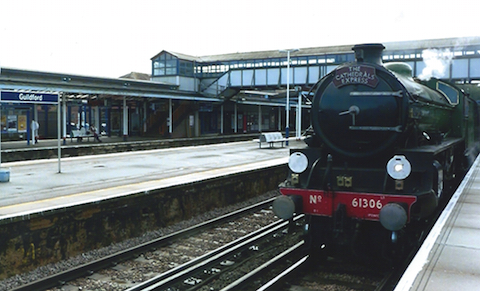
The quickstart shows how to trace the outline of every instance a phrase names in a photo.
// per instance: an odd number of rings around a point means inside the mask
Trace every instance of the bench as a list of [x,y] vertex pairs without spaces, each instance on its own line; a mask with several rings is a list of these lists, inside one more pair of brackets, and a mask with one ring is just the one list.
[[288,139],[283,137],[282,133],[280,132],[272,132],[268,133],[263,133],[260,135],[258,143],[259,143],[259,148],[261,148],[262,143],[268,143],[271,148],[275,146],[273,145],[276,143],[281,143],[282,148],[284,143],[284,142],[288,141]]
[[87,138],[89,142],[89,138],[91,137],[94,138],[94,134],[92,132],[84,130],[86,129],[84,128],[79,129],[81,130],[72,130],[70,136],[71,142],[73,138],[77,138],[77,142],[80,142],[84,139],[82,138]]

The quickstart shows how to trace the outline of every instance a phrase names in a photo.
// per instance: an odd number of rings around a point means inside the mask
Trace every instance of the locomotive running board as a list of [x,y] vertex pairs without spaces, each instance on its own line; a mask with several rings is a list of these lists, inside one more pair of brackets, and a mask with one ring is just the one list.
[[443,151],[452,147],[454,147],[463,142],[464,142],[464,138],[445,138],[440,144],[432,145],[426,145],[415,148],[409,149],[401,149],[397,151],[400,153],[429,153],[435,155]]

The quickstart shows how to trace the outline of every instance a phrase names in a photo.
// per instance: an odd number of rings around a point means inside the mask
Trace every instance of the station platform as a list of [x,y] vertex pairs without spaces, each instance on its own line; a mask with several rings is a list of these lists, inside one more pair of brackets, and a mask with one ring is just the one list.
[[[183,183],[188,183],[260,168],[284,164],[288,163],[289,147],[259,148],[257,142],[250,140],[246,141],[160,149],[65,158],[61,158],[61,172],[57,169],[58,159],[47,159],[1,163],[2,168],[10,168],[10,182],[0,183],[0,221],[41,212],[59,209],[83,203],[90,203],[132,193],[147,192],[151,190]],[[290,147],[304,144],[303,141],[291,140]],[[40,141],[36,146],[46,145],[48,143]],[[9,148],[14,148],[14,144],[10,143]]]
[[167,148],[196,145],[201,145],[232,142],[239,141],[247,141],[258,138],[259,133],[242,133],[240,134],[230,134],[224,135],[214,134],[197,137],[171,138],[140,136],[135,135],[126,137],[120,136],[101,136],[101,142],[96,141],[92,136],[90,139],[85,138],[80,141],[68,138],[59,140],[55,139],[43,139],[35,144],[25,140],[11,141],[2,140],[1,145],[1,163],[8,162],[56,158],[58,155],[58,149],[61,148],[61,157],[68,157],[100,154],[107,153],[134,151],[153,149]]
[[394,290],[399,291],[415,290],[428,291],[437,291],[480,290],[480,161],[479,156],[474,163],[429,234]]

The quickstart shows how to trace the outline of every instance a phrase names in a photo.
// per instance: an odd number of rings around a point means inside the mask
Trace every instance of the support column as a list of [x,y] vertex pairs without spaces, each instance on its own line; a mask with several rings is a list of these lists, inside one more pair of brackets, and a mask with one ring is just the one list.
[[200,125],[200,121],[199,112],[197,109],[194,114],[195,118],[194,116],[195,124],[195,137],[199,137],[201,134]]
[[[33,104],[33,120],[34,120],[38,123],[39,123],[38,116],[37,105],[35,104]],[[38,127],[36,130],[31,129],[31,144],[35,144],[35,134],[38,133],[39,129]],[[45,123],[44,126],[47,126]]]
[[221,111],[220,113],[221,117],[220,115],[221,120],[220,125],[220,133],[223,134],[224,134],[224,107],[222,103],[221,107]]
[[101,132],[101,128],[100,111],[100,107],[98,106],[96,106],[93,108],[94,112],[95,125],[94,125],[97,130],[97,132],[100,136]]
[[143,114],[142,118],[143,122],[143,133],[145,134],[147,131],[147,102],[148,101],[144,100],[143,105]]
[[168,124],[169,130],[169,135],[171,136],[173,132],[173,111],[172,107],[173,107],[172,99],[169,99],[169,120]]
[[302,99],[302,93],[303,92],[299,91],[298,99],[297,114],[296,134],[296,138],[299,139],[301,138],[301,124],[302,106],[301,107]]
[[126,96],[124,96],[123,99],[123,140],[126,141],[128,136],[128,109],[126,103]]
[[66,97],[63,93],[62,95],[62,113],[63,119],[62,125],[63,137],[63,142],[64,146],[66,144],[67,128],[67,106],[66,101],[67,103]]
[[262,116],[261,105],[258,105],[258,131],[261,132],[262,132]]
[[58,94],[57,97],[57,144],[57,148],[58,168],[58,173],[61,173],[61,156],[62,158],[61,151],[61,142],[62,132],[61,134],[62,126],[61,117],[60,94]]
[[[0,126],[0,128],[0,171],[1,169],[1,140],[2,130]],[[29,140],[28,135],[28,130],[29,124],[28,115],[27,118],[27,145],[29,144],[28,141]],[[0,101],[0,121],[1,119],[2,111],[3,107],[2,109],[2,104]],[[1,95],[1,91],[0,93]],[[1,121],[0,123],[1,125]]]
[[281,131],[281,107],[278,107],[278,130]]
[[238,115],[237,108],[237,104],[235,101],[234,106],[234,133],[237,133],[238,131]]

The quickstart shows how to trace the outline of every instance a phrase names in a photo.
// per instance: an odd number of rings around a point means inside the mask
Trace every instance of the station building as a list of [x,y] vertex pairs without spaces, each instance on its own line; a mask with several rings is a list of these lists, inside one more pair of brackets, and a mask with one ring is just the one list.
[[[199,57],[163,50],[151,58],[151,74],[132,73],[118,78],[102,78],[56,73],[2,68],[0,76],[0,89],[4,91],[33,92],[57,92],[60,97],[59,105],[1,102],[1,128],[2,140],[25,139],[30,135],[30,123],[34,119],[40,123],[39,134],[41,138],[54,138],[58,137],[57,120],[61,116],[61,137],[67,137],[73,129],[95,127],[105,135],[164,137],[192,137],[213,134],[238,134],[285,130],[287,117],[287,94],[289,107],[288,122],[292,137],[309,126],[310,95],[309,91],[316,82],[340,64],[354,60],[353,45],[317,47],[286,51],[277,50],[204,56]],[[473,37],[384,43],[383,62],[406,62],[412,67],[415,77],[426,73],[442,79],[462,85],[476,85],[480,83],[480,37]],[[435,63],[436,67],[430,67],[429,62]]]

